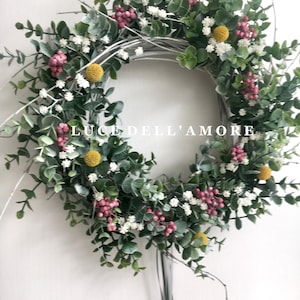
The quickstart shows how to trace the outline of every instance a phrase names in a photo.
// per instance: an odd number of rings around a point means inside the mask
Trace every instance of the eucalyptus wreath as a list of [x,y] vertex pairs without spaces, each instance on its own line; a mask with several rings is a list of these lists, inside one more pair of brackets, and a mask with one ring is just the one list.
[[[140,237],[146,239],[146,248],[155,247],[165,254],[173,256],[171,249],[178,252],[187,266],[203,275],[202,259],[214,244],[222,244],[215,229],[228,229],[232,221],[239,230],[244,218],[254,222],[262,215],[268,213],[271,203],[297,204],[300,200],[289,188],[297,189],[297,185],[285,178],[275,180],[273,174],[289,162],[296,151],[290,144],[291,138],[299,135],[300,115],[300,101],[297,96],[300,80],[300,67],[288,71],[287,64],[297,53],[299,44],[297,40],[269,45],[265,43],[266,30],[271,24],[266,12],[272,7],[262,7],[261,0],[200,0],[119,0],[113,2],[94,0],[94,8],[81,1],[82,19],[71,28],[63,21],[57,23],[51,22],[50,30],[30,22],[16,23],[16,28],[24,31],[34,47],[34,54],[27,55],[19,49],[14,52],[6,49],[0,58],[24,65],[20,72],[22,79],[11,83],[16,93],[25,88],[31,95],[21,101],[22,106],[1,124],[1,136],[15,136],[19,144],[16,153],[7,155],[5,165],[8,170],[22,159],[27,161],[25,172],[36,182],[33,187],[20,190],[25,194],[16,217],[22,218],[27,208],[31,210],[38,186],[44,185],[48,193],[60,195],[67,213],[67,218],[72,226],[82,223],[87,225],[87,232],[100,255],[100,265],[110,266],[116,265],[120,268],[131,266],[136,273],[143,269],[139,261],[142,255],[137,242]],[[122,66],[138,58],[153,55],[173,57],[180,66],[189,70],[197,68],[205,70],[214,80],[217,93],[225,104],[228,114],[228,122],[241,128],[239,136],[234,141],[225,136],[217,136],[200,146],[195,163],[189,166],[191,172],[187,180],[175,177],[150,178],[151,168],[156,164],[154,155],[148,158],[134,150],[121,131],[105,130],[114,128],[121,117],[124,102],[109,100],[114,98],[113,88],[105,88],[108,78],[115,79]],[[32,173],[33,164],[37,166]]]

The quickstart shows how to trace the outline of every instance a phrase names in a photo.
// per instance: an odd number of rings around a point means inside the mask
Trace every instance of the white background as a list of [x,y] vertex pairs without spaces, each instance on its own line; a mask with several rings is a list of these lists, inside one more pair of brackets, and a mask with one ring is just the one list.
[[[15,202],[21,199],[23,195],[17,191],[0,223],[0,300],[48,300],[111,299],[153,300],[160,299],[155,269],[155,255],[153,251],[145,252],[143,263],[147,268],[144,273],[134,278],[130,270],[107,269],[98,266],[98,255],[92,252],[93,248],[88,237],[84,235],[86,227],[71,228],[65,220],[66,213],[62,209],[62,202],[57,198],[47,199],[42,188],[38,192],[38,197],[32,202],[34,213],[28,212],[23,220],[16,220],[15,213],[19,207]],[[266,216],[257,221],[256,225],[246,222],[240,232],[233,229],[226,234],[227,239],[221,252],[216,251],[208,254],[204,262],[207,266],[207,270],[214,274],[227,284],[230,300],[298,300],[300,296],[300,262],[299,258],[300,246],[300,209],[284,204],[281,208],[272,207],[272,216]],[[165,114],[169,107],[178,107],[178,101],[183,101],[190,86],[194,86],[195,94],[189,95],[192,106],[197,115],[187,111],[176,111],[174,117],[176,121],[179,117],[187,123],[200,117],[204,121],[207,111],[199,115],[199,108],[194,100],[197,94],[201,94],[201,108],[206,107],[211,102],[211,122],[215,122],[215,100],[207,88],[206,79],[195,81],[198,75],[190,75],[173,67],[167,66],[154,70],[150,65],[128,68],[119,79],[135,81],[132,86],[122,87],[123,81],[119,80],[121,96],[129,95],[131,100],[148,102],[147,97],[140,99],[138,91],[135,95],[134,90],[138,85],[136,81],[140,75],[136,76],[140,68],[145,68],[144,74],[150,86],[150,98],[158,106],[167,101],[163,109],[154,108],[146,113],[144,121],[155,115],[155,119]],[[28,19],[45,27],[53,20],[79,21],[76,15],[57,15],[57,12],[74,11],[80,6],[76,0],[25,0],[21,1],[1,0],[0,5],[1,24],[0,29],[0,52],[5,45],[10,49],[21,49],[30,54],[31,46],[20,31],[15,30],[14,23],[18,21],[24,22]],[[197,279],[188,269],[176,264],[174,272],[174,300],[196,299],[203,300],[224,300],[224,289],[217,281]],[[277,40],[299,38],[298,23],[298,8],[293,0],[280,1],[275,1],[277,12]],[[1,211],[16,182],[22,174],[22,166],[6,172],[4,165],[5,154],[13,152],[18,145],[13,139],[1,139],[0,144],[0,157],[1,187],[0,210]],[[182,150],[186,143],[181,140],[168,140],[170,148],[156,146],[162,142],[149,139],[142,150],[147,155],[155,149],[163,165],[169,158],[171,152],[173,161],[177,161],[180,153],[193,150],[193,142],[190,150]],[[0,92],[1,109],[0,114],[0,122],[17,109],[21,94],[17,98],[7,84]],[[8,81],[14,72],[13,68],[8,68],[5,62],[0,62],[0,86]],[[138,122],[135,115],[144,113],[144,103],[138,111],[135,105],[126,112],[126,118]],[[298,165],[283,171],[280,176],[289,175],[297,180]],[[173,94],[171,102],[169,92],[162,89],[164,85],[171,85]],[[188,153],[183,159],[186,166],[192,159]],[[26,178],[22,187],[29,187],[32,182]],[[185,172],[178,165],[172,172]],[[132,143],[139,147],[141,142],[133,138]],[[267,38],[272,39],[273,29]],[[263,1],[267,6],[272,1]],[[179,151],[175,155],[173,150]],[[162,87],[158,84],[164,82]]]

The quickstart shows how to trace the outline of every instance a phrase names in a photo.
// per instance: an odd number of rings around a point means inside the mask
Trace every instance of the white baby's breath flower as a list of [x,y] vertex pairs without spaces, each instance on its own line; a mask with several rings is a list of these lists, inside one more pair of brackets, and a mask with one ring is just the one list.
[[78,35],[76,35],[71,38],[72,42],[76,45],[81,45],[83,41],[83,37]]
[[39,110],[40,114],[45,115],[48,113],[48,107],[44,105],[41,105],[39,108]]
[[65,151],[61,151],[60,153],[59,151],[59,159],[61,159],[62,160],[67,158],[67,153]]
[[247,112],[245,112],[247,111],[243,108],[239,110],[239,115],[241,116],[245,116]]
[[111,162],[109,166],[109,170],[112,172],[114,172],[118,170],[118,164],[114,162]]
[[209,208],[208,207],[207,203],[201,203],[200,205],[200,209],[205,211]]
[[64,99],[68,101],[72,101],[74,99],[74,95],[70,92],[69,91],[64,94]]
[[71,165],[71,160],[67,159],[64,159],[61,163],[61,164],[63,168],[69,168]]
[[136,217],[133,215],[132,215],[128,217],[127,220],[129,223],[135,223],[136,221]]
[[69,42],[65,39],[63,38],[59,40],[60,47],[62,48],[66,48],[68,43]]
[[121,234],[125,234],[129,231],[130,227],[130,223],[129,225],[127,222],[120,227],[120,232]]
[[89,38],[85,37],[83,37],[82,40],[82,46],[85,47],[90,46],[90,42],[91,43]]
[[44,98],[43,99],[47,98],[48,94],[47,90],[44,88],[42,88],[39,92],[39,94],[40,98]]
[[238,166],[236,164],[232,163],[228,163],[226,166],[226,170],[233,172],[235,172],[237,170]]
[[79,86],[80,87],[84,88],[88,88],[90,85],[88,81],[83,77],[84,76],[78,73],[75,78]]
[[123,0],[124,5],[128,5],[126,6],[130,5],[131,1],[129,0]]
[[238,200],[238,204],[241,206],[250,206],[252,203],[253,202],[249,199],[245,197],[243,198],[239,198]]
[[142,0],[142,2],[143,6],[147,6],[149,4],[149,0]]
[[76,149],[74,145],[67,145],[66,148],[66,153],[69,154],[73,153],[75,150]]
[[104,194],[101,192],[97,192],[93,195],[96,201],[98,201],[102,200],[104,198]]
[[188,203],[184,203],[182,206],[182,207],[184,211],[186,216],[188,216],[192,214],[192,212],[189,204]]
[[158,17],[159,11],[159,7],[155,6],[148,6],[147,9],[148,14],[149,14],[155,17]]
[[127,60],[129,57],[128,51],[127,53],[124,49],[120,49],[117,54],[117,56],[124,60]]
[[169,203],[171,207],[178,207],[179,203],[179,200],[175,197],[171,199],[170,199]]
[[234,192],[239,195],[243,192],[243,188],[240,186],[238,186],[234,188]]
[[64,82],[66,81],[61,80],[57,80],[56,83],[56,87],[60,88],[58,89],[63,89],[64,88],[66,83]]
[[203,26],[206,27],[212,27],[215,23],[215,19],[207,16],[208,17],[205,17],[202,21]]
[[208,6],[209,5],[209,1],[207,0],[200,0],[200,3],[201,1],[204,6]]
[[246,165],[250,164],[249,163],[249,159],[246,157],[244,157],[241,163],[241,164]]
[[231,194],[230,191],[226,190],[223,191],[223,196],[227,198],[229,198]]
[[158,12],[158,17],[162,19],[166,19],[167,18],[167,14],[166,10],[162,9],[161,8]]
[[109,39],[108,35],[106,35],[104,36],[99,40],[105,44],[108,44],[110,41],[110,37]]
[[204,26],[202,30],[202,32],[205,36],[209,36],[211,33],[211,27],[205,26]]
[[221,42],[222,43],[218,43],[217,42],[215,51],[217,55],[217,56],[221,56],[226,53],[230,51],[232,48],[232,46],[227,43]]
[[142,55],[144,51],[143,52],[143,47],[139,47],[135,49],[135,53],[137,57],[138,56]]
[[93,34],[89,34],[89,38],[91,42],[96,42],[97,38],[97,36]]
[[250,45],[250,43],[249,39],[240,39],[238,42],[238,47],[243,47],[248,48]]
[[148,26],[148,20],[145,18],[140,18],[139,23],[139,24],[141,28],[146,28],[144,27]]
[[82,52],[85,53],[89,53],[90,51],[90,47],[89,46],[86,46],[82,47]]
[[89,182],[94,183],[97,181],[98,177],[96,173],[90,173],[88,176],[88,178]]
[[55,108],[56,112],[61,113],[63,111],[63,107],[59,104],[56,104],[54,108]]
[[208,46],[207,44],[206,50],[209,54],[210,53],[214,52],[215,48],[214,45],[209,44]]
[[187,201],[191,200],[193,197],[193,193],[190,191],[185,191],[183,194],[183,198]]

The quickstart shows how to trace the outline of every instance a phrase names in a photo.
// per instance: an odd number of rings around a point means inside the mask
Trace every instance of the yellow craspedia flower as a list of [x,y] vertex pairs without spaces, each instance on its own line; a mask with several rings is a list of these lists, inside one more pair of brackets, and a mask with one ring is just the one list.
[[266,180],[270,179],[270,178],[272,175],[272,171],[270,167],[265,165],[259,167],[259,174],[257,174],[258,179],[261,180]]
[[202,240],[202,244],[203,246],[207,246],[209,241],[208,242],[208,238],[207,235],[203,232],[199,231],[201,232],[196,233],[193,237],[193,240],[201,238]]
[[84,161],[86,165],[90,167],[94,167],[100,164],[101,160],[101,155],[98,151],[94,150],[89,150],[85,155],[84,157]]
[[95,83],[101,80],[104,74],[104,71],[101,65],[95,63],[88,66],[85,71],[86,79],[91,82]]
[[213,31],[213,36],[216,41],[219,42],[224,42],[228,39],[229,35],[229,31],[227,27],[222,25],[215,27]]

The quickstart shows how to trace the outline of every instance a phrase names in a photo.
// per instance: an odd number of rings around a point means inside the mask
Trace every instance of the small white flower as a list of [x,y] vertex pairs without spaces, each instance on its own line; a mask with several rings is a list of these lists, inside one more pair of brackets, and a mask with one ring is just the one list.
[[239,110],[239,115],[241,116],[245,116],[247,112],[245,112],[247,111],[243,108]]
[[249,106],[252,107],[256,105],[257,103],[257,101],[255,100],[249,100],[248,103]]
[[82,52],[85,53],[89,53],[90,51],[90,47],[89,46],[86,46],[82,47]]
[[73,153],[75,150],[76,149],[74,145],[67,145],[66,148],[66,153],[69,154]]
[[159,7],[153,6],[148,6],[147,8],[147,12],[151,15],[157,17],[158,17],[159,11]]
[[252,202],[250,199],[246,198],[239,198],[238,203],[240,206],[249,206],[253,203]]
[[171,207],[178,207],[179,203],[179,200],[175,197],[171,199],[170,199],[169,203]]
[[96,42],[97,38],[97,36],[92,34],[89,34],[89,38],[91,42]]
[[212,27],[215,23],[215,19],[207,16],[208,17],[205,17],[202,21],[203,26],[206,27]]
[[149,4],[149,0],[142,0],[142,2],[143,6],[147,6]]
[[139,223],[137,227],[137,230],[140,231],[144,230],[144,225],[141,223]]
[[158,17],[162,19],[166,19],[167,18],[167,14],[166,10],[162,9],[161,8],[158,12]]
[[69,168],[71,165],[71,160],[67,159],[66,159],[62,161],[61,164],[63,167],[64,168]]
[[40,97],[45,99],[46,97],[47,99],[48,94],[47,90],[44,88],[43,88],[39,91],[39,95]]
[[66,83],[64,82],[66,81],[61,80],[57,80],[56,83],[56,87],[60,88],[58,89],[63,89],[64,88]]
[[140,18],[139,23],[140,27],[143,28],[147,26],[148,26],[148,20],[145,18]]
[[113,172],[117,171],[118,167],[117,163],[113,162],[111,162],[109,166],[109,170],[112,172]]
[[206,50],[209,54],[210,53],[214,52],[215,48],[213,45],[209,44],[208,46],[207,44]]
[[205,211],[209,208],[208,207],[207,203],[201,203],[200,205],[200,209]]
[[249,163],[249,159],[246,157],[244,157],[241,163],[241,164],[246,165],[250,164]]
[[63,38],[59,40],[60,47],[62,48],[66,48],[68,43],[69,42],[65,39]]
[[95,183],[97,181],[98,177],[96,173],[91,173],[88,175],[88,179],[91,183]]
[[183,198],[187,201],[191,200],[193,197],[193,193],[190,191],[185,191],[183,194]]
[[90,46],[90,42],[89,38],[85,37],[82,39],[82,46],[85,47]]
[[130,0],[123,0],[124,5],[130,5],[131,1],[130,3]]
[[209,1],[207,0],[200,0],[200,3],[201,1],[204,6],[208,6],[209,5]]
[[209,36],[211,33],[211,27],[205,26],[204,26],[202,30],[202,32],[205,36]]
[[60,113],[61,112],[63,111],[63,107],[59,104],[56,104],[55,107],[56,112]]
[[192,212],[189,204],[188,203],[184,203],[182,206],[182,207],[184,211],[186,216],[188,216],[192,214]]
[[108,44],[110,41],[109,37],[107,36],[109,35],[107,35],[103,36],[100,40],[101,41],[105,44]]
[[227,198],[229,198],[231,194],[230,191],[226,190],[223,191],[223,196]]
[[139,47],[135,49],[135,53],[137,57],[138,56],[142,55],[144,51],[143,52],[143,47]]
[[96,201],[98,201],[102,200],[104,198],[104,194],[101,192],[97,192],[93,195]]
[[77,45],[81,45],[83,41],[83,37],[78,35],[76,35],[71,38],[71,39],[73,43]]
[[232,48],[232,46],[227,43],[221,42],[216,44],[216,48],[215,53],[216,51],[217,56],[221,56],[226,53],[230,51]]
[[67,158],[67,153],[65,151],[61,151],[60,153],[59,151],[59,159],[61,159],[62,160]]
[[129,57],[128,51],[127,53],[124,49],[120,49],[117,54],[117,56],[124,60],[127,60]]
[[68,101],[72,101],[74,99],[74,95],[70,92],[69,91],[64,94],[64,99]]
[[225,163],[221,163],[220,166],[220,172],[221,174],[225,174],[226,172],[226,164]]
[[40,114],[45,115],[48,113],[48,107],[44,105],[41,105],[39,108],[39,110]]
[[135,223],[136,222],[136,218],[133,214],[131,217],[130,215],[127,219],[128,222],[131,223]]
[[78,73],[75,78],[79,86],[80,87],[84,88],[88,88],[90,85],[88,81],[83,77],[84,76]]
[[129,231],[130,227],[131,226],[127,223],[123,224],[120,228],[120,232],[121,234],[125,234]]
[[240,39],[238,42],[238,47],[243,47],[248,48],[250,45],[250,43],[249,39]]
[[232,163],[228,163],[226,166],[226,170],[233,172],[235,172],[237,169],[239,167],[235,164],[231,162]]
[[243,192],[243,188],[240,186],[238,186],[234,188],[234,192],[239,195]]

